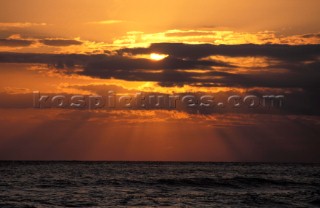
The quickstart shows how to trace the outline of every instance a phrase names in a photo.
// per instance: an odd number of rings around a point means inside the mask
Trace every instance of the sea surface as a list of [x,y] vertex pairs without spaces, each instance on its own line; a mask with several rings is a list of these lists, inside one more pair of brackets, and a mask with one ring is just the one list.
[[178,163],[156,162],[25,162],[1,161],[0,166],[0,208],[13,207],[110,207],[119,206],[123,207],[136,206],[141,207],[160,206],[183,207],[320,207],[320,164],[277,164],[243,163]]

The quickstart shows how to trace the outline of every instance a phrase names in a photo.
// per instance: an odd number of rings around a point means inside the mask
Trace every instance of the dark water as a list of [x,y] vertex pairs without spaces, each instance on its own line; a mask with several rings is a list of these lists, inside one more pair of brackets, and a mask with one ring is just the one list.
[[164,206],[187,207],[297,207],[320,207],[320,165],[292,164],[260,164],[238,163],[141,163],[119,162],[0,162],[0,207],[111,207],[118,205],[123,207],[132,206]]

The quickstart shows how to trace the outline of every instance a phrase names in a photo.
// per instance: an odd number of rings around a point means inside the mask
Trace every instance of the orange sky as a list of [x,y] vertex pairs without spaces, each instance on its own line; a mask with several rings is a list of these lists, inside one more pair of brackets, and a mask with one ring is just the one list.
[[238,31],[245,32],[275,31],[285,35],[290,35],[314,33],[319,31],[318,17],[319,13],[319,1],[315,0],[310,0],[303,2],[296,0],[289,1],[283,0],[259,1],[249,0],[244,2],[235,0],[219,1],[211,0],[189,1],[178,0],[173,2],[168,0],[161,1],[143,0],[133,1],[125,0],[121,1],[111,0],[107,1],[101,0],[91,1],[83,0],[57,1],[53,2],[49,1],[31,0],[27,2],[22,0],[14,1],[1,1],[0,18],[1,22],[17,22],[44,23],[48,26],[41,28],[32,28],[28,35],[37,35],[41,36],[66,38],[77,37],[87,40],[110,42],[119,35],[122,35],[130,31],[140,31],[148,33],[160,32],[175,29],[225,28]]
[[[319,92],[320,30],[319,20],[320,4],[318,0],[279,0],[247,1],[185,0],[170,1],[140,0],[135,1],[123,0],[74,0],[62,1],[18,0],[8,1],[0,0],[0,111],[2,116],[0,120],[0,159],[119,160],[249,161],[319,161],[319,111],[316,107],[319,103],[317,96]],[[88,111],[64,109],[32,109],[32,91],[39,91],[43,94],[94,95],[103,94],[109,90],[113,90],[120,94],[141,92],[150,93],[216,93],[219,99],[235,93],[284,94],[289,98],[287,108],[270,112],[264,109],[256,111],[212,110],[204,113],[199,110],[191,113],[183,109],[171,111],[150,109],[139,111]]]

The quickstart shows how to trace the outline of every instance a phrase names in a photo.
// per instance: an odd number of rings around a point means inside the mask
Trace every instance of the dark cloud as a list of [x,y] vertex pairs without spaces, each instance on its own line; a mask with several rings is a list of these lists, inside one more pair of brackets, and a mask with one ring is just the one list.
[[[4,160],[118,160],[122,161],[147,159],[157,161],[164,159],[163,155],[169,155],[169,159],[173,157],[186,161],[229,161],[280,162],[320,162],[319,117],[315,116],[286,116],[264,115],[242,115],[236,114],[222,115],[216,114],[208,117],[193,115],[186,118],[178,118],[179,113],[172,111],[155,111],[150,115],[141,112],[127,111],[116,112],[112,111],[87,111],[31,110],[2,110],[0,120],[0,158]],[[175,148],[173,154],[168,150],[168,146]],[[159,127],[162,131],[155,131],[155,127]],[[138,145],[127,145],[137,141]],[[163,138],[168,138],[165,143]]]
[[[120,97],[120,95],[130,95],[132,98],[132,105],[131,110],[150,110],[154,109],[169,110],[176,110],[190,114],[200,114],[207,115],[219,113],[220,114],[234,113],[253,114],[263,114],[302,115],[320,115],[320,110],[318,107],[320,104],[319,93],[319,89],[303,89],[305,90],[288,88],[280,90],[278,89],[269,89],[259,88],[249,89],[242,93],[236,90],[231,89],[228,91],[224,91],[213,93],[208,92],[204,93],[199,92],[193,93],[175,93],[171,94],[152,92],[143,92],[145,107],[142,107],[136,103],[136,95],[142,91],[127,89],[113,85],[88,85],[71,85],[67,87],[70,89],[78,89],[87,91],[87,95],[85,97],[86,102],[88,103],[88,95],[98,95],[103,96],[106,100],[109,91],[113,91],[116,96]],[[2,92],[0,95],[0,109],[19,109],[34,108],[33,104],[34,94],[29,92],[25,93],[12,94],[9,92]],[[202,95],[209,95],[213,96],[213,106],[200,106],[199,103]],[[271,105],[271,100],[265,99],[266,105],[263,105],[263,96],[267,95],[282,95],[283,97],[282,101],[283,105],[279,106],[280,99],[273,99],[274,106]],[[189,107],[181,100],[186,95],[195,97],[196,107]],[[254,95],[257,99],[258,105],[252,108],[249,105],[244,99],[247,95]],[[58,108],[51,105],[51,99],[58,94],[56,93],[41,93],[39,94],[49,96],[48,101],[41,108]],[[161,107],[155,106],[155,101],[150,101],[150,96],[164,97],[165,102],[161,101]],[[233,102],[228,100],[229,97],[235,95],[240,96],[239,101],[241,105],[240,107],[234,107]],[[64,95],[66,98],[66,108],[75,109],[74,107],[70,107],[71,97],[75,94],[59,93],[59,95]],[[179,97],[179,99],[176,103],[176,107],[172,108],[169,103],[169,96],[174,95]],[[117,110],[129,109],[124,107],[117,101],[116,107],[112,108],[106,106],[101,109],[108,110],[110,109]],[[224,104],[223,108],[217,105],[220,102]],[[88,109],[88,105],[87,105],[82,109]]]
[[59,47],[75,45],[79,45],[83,44],[82,42],[77,40],[59,39],[36,39],[32,40],[24,39],[3,38],[0,38],[0,46],[11,47],[27,47],[37,42],[41,43],[41,44],[49,46],[55,46]]
[[128,48],[122,49],[117,52],[121,53],[128,53],[136,55],[139,54],[145,54],[156,53],[167,54],[174,57],[179,58],[184,58],[197,59],[204,58],[209,56],[218,55],[234,57],[245,57],[249,56],[256,57],[260,56],[265,57],[274,58],[282,60],[286,60],[299,61],[303,60],[312,59],[320,55],[320,44],[312,45],[286,45],[272,44],[258,45],[252,44],[230,45],[195,44],[173,43],[153,43],[150,47],[146,48]]
[[[254,45],[250,44],[242,45],[217,45],[203,44],[197,45],[160,43],[158,44],[153,44],[148,48],[129,48],[118,51],[118,55],[106,54],[95,55],[77,54],[30,54],[8,53],[0,53],[0,62],[19,63],[45,63],[60,69],[69,69],[75,66],[83,69],[75,72],[71,71],[68,73],[78,73],[82,75],[107,79],[112,78],[130,81],[150,81],[157,82],[162,86],[177,86],[190,85],[208,87],[244,87],[248,88],[255,87],[284,88],[320,88],[320,76],[319,67],[320,45]],[[212,55],[221,55],[234,57],[253,56],[263,56],[269,59],[277,59],[276,63],[271,61],[268,67],[249,67],[240,73],[240,66],[234,65],[217,60],[204,60],[203,58]],[[168,58],[158,61],[142,58],[135,58],[130,56],[124,55],[124,53],[139,54],[160,53],[169,54]],[[195,70],[202,70],[200,73]]]
[[84,65],[90,62],[90,60],[95,61],[99,60],[101,58],[99,57],[104,57],[104,55],[99,56],[93,56],[81,54],[45,54],[23,53],[16,53],[4,52],[0,52],[0,63],[32,63],[47,64],[55,66],[58,68],[63,68],[67,67],[68,68],[72,67],[77,64],[80,65]]
[[306,34],[301,36],[301,37],[306,38],[319,38],[320,40],[320,33],[312,33],[310,34]]
[[55,63],[60,65],[64,65],[71,62],[78,65],[82,65],[85,69],[85,70],[93,72],[95,71],[99,72],[122,70],[126,71],[141,70],[163,70],[186,69],[208,69],[214,66],[224,67],[228,67],[232,68],[233,66],[229,64],[219,61],[195,60],[186,60],[175,58],[169,57],[160,61],[153,61],[148,59],[140,58],[133,58],[122,56],[96,55],[74,54],[42,54],[20,53],[8,53],[0,53],[0,62],[5,63]]
[[29,40],[16,39],[12,39],[8,38],[9,39],[0,39],[0,46],[11,47],[26,47],[31,45],[35,43],[35,41]]
[[56,39],[45,39],[43,40],[39,40],[39,42],[45,45],[52,46],[64,46],[77,45],[81,45],[82,43],[81,41],[73,40]]

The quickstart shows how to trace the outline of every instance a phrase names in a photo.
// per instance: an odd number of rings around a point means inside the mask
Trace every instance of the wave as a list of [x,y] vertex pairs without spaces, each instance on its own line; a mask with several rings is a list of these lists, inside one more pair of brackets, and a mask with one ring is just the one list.
[[188,186],[211,187],[219,187],[240,188],[250,187],[267,186],[281,186],[296,185],[300,185],[304,183],[301,183],[292,181],[284,180],[279,180],[262,178],[254,177],[235,177],[231,178],[188,178],[180,179],[182,178],[172,179],[161,179],[157,180],[158,183],[163,185],[176,186]]

